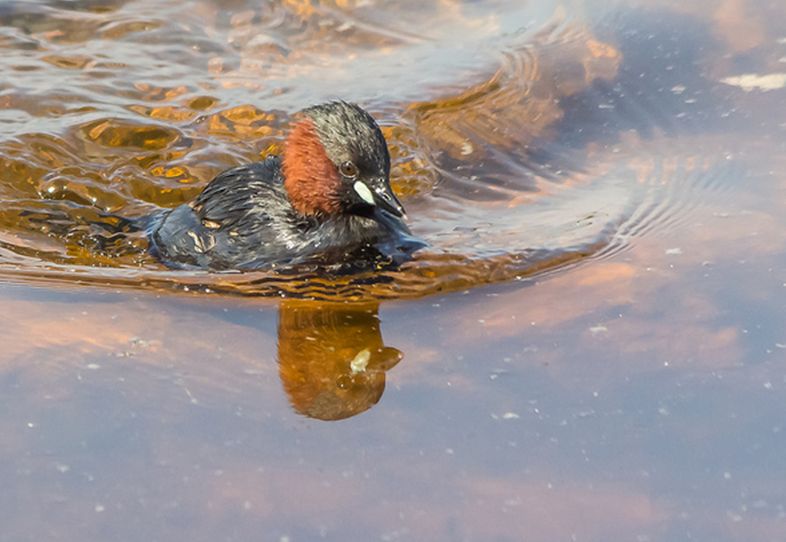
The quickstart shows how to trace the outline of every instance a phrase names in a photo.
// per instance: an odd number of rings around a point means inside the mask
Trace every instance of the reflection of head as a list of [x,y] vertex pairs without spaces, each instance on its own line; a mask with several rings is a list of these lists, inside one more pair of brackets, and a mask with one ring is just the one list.
[[278,356],[280,376],[293,408],[303,415],[322,420],[337,420],[350,417],[365,411],[378,402],[385,388],[385,371],[395,366],[402,357],[401,351],[383,346],[376,304],[356,305],[288,300],[281,304],[278,331]]

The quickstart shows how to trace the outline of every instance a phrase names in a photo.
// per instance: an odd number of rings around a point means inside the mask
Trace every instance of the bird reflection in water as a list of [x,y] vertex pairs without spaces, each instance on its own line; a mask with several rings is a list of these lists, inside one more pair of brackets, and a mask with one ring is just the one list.
[[278,357],[280,376],[285,390],[293,407],[298,413],[320,420],[338,420],[348,418],[366,411],[378,402],[385,389],[386,372],[397,364],[404,355],[398,350],[384,345],[380,329],[377,304],[344,304],[297,300],[284,300],[280,307],[278,329]]

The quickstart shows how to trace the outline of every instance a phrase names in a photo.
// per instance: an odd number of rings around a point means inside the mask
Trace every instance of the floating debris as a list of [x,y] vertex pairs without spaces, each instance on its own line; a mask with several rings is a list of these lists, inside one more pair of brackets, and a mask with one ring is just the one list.
[[737,76],[728,77],[720,80],[722,83],[741,88],[746,92],[750,92],[754,90],[759,90],[765,92],[782,89],[786,86],[786,73],[772,73],[763,75],[753,74],[744,74]]

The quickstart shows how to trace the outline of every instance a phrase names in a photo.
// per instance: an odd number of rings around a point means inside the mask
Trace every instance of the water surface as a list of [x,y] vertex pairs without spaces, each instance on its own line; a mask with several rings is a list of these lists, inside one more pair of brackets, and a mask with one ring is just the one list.
[[[0,425],[0,540],[605,540],[783,540],[786,534],[783,410],[786,386],[786,296],[784,138],[786,126],[786,14],[778,2],[575,1],[311,2],[110,1],[80,2],[47,0],[0,5],[0,249]],[[359,101],[380,120],[394,155],[393,184],[429,249],[398,271],[338,277],[320,274],[204,273],[167,270],[147,254],[145,239],[123,228],[123,221],[191,200],[218,171],[280,150],[291,116],[301,107],[337,97]]]

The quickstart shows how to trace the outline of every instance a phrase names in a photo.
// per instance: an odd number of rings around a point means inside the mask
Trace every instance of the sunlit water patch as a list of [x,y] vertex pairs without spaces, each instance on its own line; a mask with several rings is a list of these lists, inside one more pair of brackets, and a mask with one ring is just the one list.
[[[0,90],[3,123],[0,155],[0,272],[8,279],[328,298],[413,297],[500,281],[518,280],[622,250],[651,229],[672,227],[701,202],[704,188],[728,185],[744,165],[721,146],[698,157],[689,147],[697,119],[716,118],[729,99],[708,79],[696,74],[683,78],[698,52],[664,33],[663,42],[581,18],[582,14],[542,2],[536,8],[498,1],[508,17],[462,3],[434,11],[420,3],[353,7],[344,4],[284,2],[259,7],[250,4],[228,15],[211,2],[157,6],[122,2],[73,10],[70,4],[9,3],[0,13],[4,71],[10,74]],[[388,139],[394,159],[393,183],[410,213],[412,230],[430,245],[400,269],[337,277],[301,269],[286,274],[169,271],[148,254],[145,236],[128,225],[130,220],[189,201],[220,170],[280,151],[291,113],[299,107],[339,96],[360,101],[378,116]],[[681,67],[672,79],[665,64]]]

